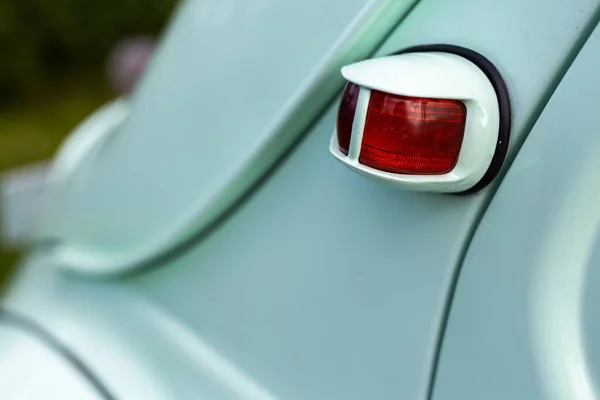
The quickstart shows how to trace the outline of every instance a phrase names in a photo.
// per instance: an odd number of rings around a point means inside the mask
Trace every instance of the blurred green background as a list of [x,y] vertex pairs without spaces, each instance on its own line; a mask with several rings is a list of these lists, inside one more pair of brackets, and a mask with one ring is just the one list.
[[[111,51],[118,42],[129,37],[143,36],[156,37],[163,28],[177,1],[167,0],[0,0],[0,172],[30,163],[50,158],[68,132],[88,114],[115,95],[108,86],[106,74],[106,62]],[[19,256],[19,251],[3,248],[0,251],[0,282],[7,275]]]

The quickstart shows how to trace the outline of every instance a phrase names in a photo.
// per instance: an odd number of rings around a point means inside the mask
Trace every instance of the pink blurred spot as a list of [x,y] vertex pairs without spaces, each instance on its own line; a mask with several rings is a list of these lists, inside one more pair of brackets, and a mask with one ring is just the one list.
[[154,41],[150,38],[139,37],[135,38],[126,39],[117,44],[110,55],[108,65],[108,75],[109,85],[115,90],[120,93],[128,93],[132,91],[138,79],[143,73],[148,62],[151,57],[155,47]]

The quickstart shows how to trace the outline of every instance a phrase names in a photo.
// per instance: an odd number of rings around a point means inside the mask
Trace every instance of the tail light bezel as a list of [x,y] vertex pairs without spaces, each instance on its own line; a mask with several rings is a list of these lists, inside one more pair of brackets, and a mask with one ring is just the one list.
[[[461,55],[445,52],[446,48],[455,46],[440,45],[414,49],[409,52],[352,64],[342,69],[342,75],[349,81],[361,87],[352,128],[352,133],[348,156],[339,151],[336,131],[331,135],[330,152],[340,161],[352,169],[370,178],[411,190],[454,193],[464,192],[485,186],[488,182],[481,185],[492,168],[491,181],[502,163],[508,141],[509,120],[505,121],[506,112],[507,104],[502,115],[502,125],[499,97],[496,87],[486,73],[472,61]],[[419,175],[391,173],[372,168],[360,163],[359,158],[365,121],[372,90],[405,96],[438,99],[459,100],[465,105],[467,112],[463,141],[456,164],[449,172],[443,174]],[[467,49],[462,50],[478,54]]]

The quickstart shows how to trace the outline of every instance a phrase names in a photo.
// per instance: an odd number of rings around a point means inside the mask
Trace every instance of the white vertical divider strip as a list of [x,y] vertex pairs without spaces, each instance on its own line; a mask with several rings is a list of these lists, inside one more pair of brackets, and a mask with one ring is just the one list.
[[370,98],[371,90],[361,86],[352,127],[352,131],[348,155],[348,160],[353,163],[358,163],[358,162],[366,119]]

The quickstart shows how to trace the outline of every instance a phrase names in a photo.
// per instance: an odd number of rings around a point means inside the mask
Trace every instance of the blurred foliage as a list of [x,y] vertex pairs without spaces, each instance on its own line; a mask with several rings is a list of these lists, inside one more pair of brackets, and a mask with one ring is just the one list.
[[[81,72],[62,81],[54,81],[52,85],[44,84],[37,90],[37,96],[33,101],[13,103],[0,109],[0,171],[48,159],[59,146],[63,139],[74,126],[101,105],[111,98],[112,94],[102,81]],[[0,248],[0,288],[20,257],[20,250],[7,248]]]
[[103,67],[108,53],[118,40],[130,35],[139,36],[154,36],[158,34],[177,1],[175,0],[0,0],[0,100],[12,100],[22,94],[31,92],[41,83],[83,68],[96,68]]
[[64,138],[74,126],[101,105],[109,100],[113,95],[103,82],[94,75],[90,76],[81,72],[61,81],[53,81],[53,85],[41,84],[36,91],[36,97],[25,102],[13,103],[4,107],[0,111],[0,171],[47,159],[51,157]]
[[20,253],[14,250],[3,249],[0,253],[0,288],[2,285],[12,272],[12,268],[20,258]]
[[[119,41],[130,36],[158,36],[178,0],[0,0],[0,171],[47,159],[51,156],[72,128],[98,107],[114,96],[106,82],[105,68],[108,54]],[[20,256],[20,251],[8,249],[0,249],[0,286]]]

